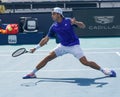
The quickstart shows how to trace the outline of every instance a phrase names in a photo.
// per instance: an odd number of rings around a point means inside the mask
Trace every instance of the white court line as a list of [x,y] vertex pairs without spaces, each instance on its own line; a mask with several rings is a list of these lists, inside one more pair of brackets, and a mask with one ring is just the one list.
[[120,52],[116,52],[117,55],[120,56]]
[[[73,72],[86,71],[93,71],[95,69],[59,69],[57,70],[40,70],[40,72]],[[11,71],[13,70],[9,71],[4,71],[6,70],[2,71],[2,69],[0,72],[7,73],[16,73],[27,72],[31,72],[31,70],[20,70],[14,71],[16,70]],[[106,68],[109,69],[116,70],[120,70],[119,66],[117,69],[117,67],[115,68]]]
[[[120,50],[120,48],[83,48],[82,47],[83,51],[86,50]],[[8,51],[4,50],[0,50],[0,53],[5,53],[3,52],[8,53],[10,53],[11,51],[11,53],[15,51],[16,50],[10,50]],[[50,50],[38,50],[35,52],[48,52],[52,50]]]
[[[97,52],[89,51],[91,52],[87,51],[84,51],[84,53],[88,53],[93,54],[91,53],[96,54],[103,54],[101,53],[108,54],[114,54],[115,53],[120,56],[120,53],[118,52],[112,52],[114,51],[108,52],[100,52],[102,51]],[[43,54],[37,53],[33,54],[24,54],[24,56],[29,55],[35,56],[36,55],[48,55],[45,53],[41,53]],[[11,54],[0,54],[0,56],[11,56]]]
[[85,50],[119,50],[120,48],[119,47],[117,48],[82,48]]
[[[89,50],[120,50],[120,48],[86,48],[82,50],[86,53],[96,53],[96,54],[99,54],[99,53],[105,53],[105,54],[109,54],[109,53],[116,53],[118,56],[120,56],[120,52],[114,52],[114,51],[89,51]],[[46,55],[45,53],[49,53],[51,50],[39,50],[35,52],[34,54],[31,54],[31,55]],[[0,54],[0,56],[11,56],[11,54],[12,54],[13,50],[9,50],[10,51],[2,50],[0,51],[1,54]],[[25,54],[25,55],[28,55],[28,54]],[[42,52],[40,53],[40,52]],[[42,54],[41,54],[42,53]]]

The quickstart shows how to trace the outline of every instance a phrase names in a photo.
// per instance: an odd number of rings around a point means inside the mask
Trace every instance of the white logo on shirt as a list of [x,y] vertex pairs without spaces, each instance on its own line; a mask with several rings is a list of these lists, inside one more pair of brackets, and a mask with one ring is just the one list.
[[67,26],[67,24],[64,25]]

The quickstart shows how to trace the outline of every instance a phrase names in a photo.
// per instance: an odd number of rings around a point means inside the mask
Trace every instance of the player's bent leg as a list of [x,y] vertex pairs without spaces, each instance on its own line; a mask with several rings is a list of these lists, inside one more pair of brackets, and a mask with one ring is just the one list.
[[41,69],[43,67],[50,61],[57,57],[54,51],[52,52],[47,56],[36,66],[37,70]]
[[83,65],[88,66],[94,69],[99,70],[100,70],[100,66],[94,62],[92,61],[88,61],[86,57],[84,56],[79,59],[79,60]]
[[99,70],[104,73],[104,74],[109,76],[112,77],[116,77],[116,72],[114,70],[110,70],[102,69],[99,65],[92,61],[88,61],[86,57],[84,56],[79,59],[79,60],[83,65],[88,66],[94,69]]
[[26,76],[23,77],[23,79],[25,79],[36,78],[36,77],[35,73],[40,69],[43,67],[50,61],[57,57],[54,51],[52,52],[41,61],[31,73],[26,75]]

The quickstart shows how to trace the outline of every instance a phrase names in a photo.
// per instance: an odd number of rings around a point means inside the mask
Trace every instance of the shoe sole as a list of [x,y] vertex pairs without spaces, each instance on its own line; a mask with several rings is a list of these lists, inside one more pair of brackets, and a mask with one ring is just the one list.
[[33,79],[38,77],[23,77],[23,79]]

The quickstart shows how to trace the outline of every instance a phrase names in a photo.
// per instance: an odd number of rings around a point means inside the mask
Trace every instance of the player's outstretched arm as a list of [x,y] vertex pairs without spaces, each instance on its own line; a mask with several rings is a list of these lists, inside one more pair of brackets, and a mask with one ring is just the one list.
[[42,39],[37,46],[31,49],[30,48],[31,53],[34,53],[35,51],[36,50],[45,45],[45,43],[46,45],[49,40],[49,37],[47,36],[43,38]]
[[50,37],[46,36],[39,42],[39,44],[41,47],[45,45],[45,43],[46,45],[49,40],[49,38]]

